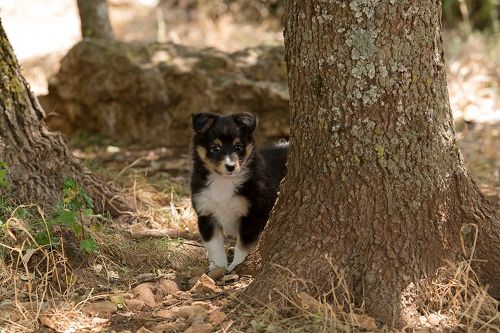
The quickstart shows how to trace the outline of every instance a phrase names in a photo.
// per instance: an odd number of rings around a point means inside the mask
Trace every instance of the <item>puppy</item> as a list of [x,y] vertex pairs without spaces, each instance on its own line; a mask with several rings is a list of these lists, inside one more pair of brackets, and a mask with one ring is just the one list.
[[[194,131],[193,144],[193,161],[191,181],[192,204],[198,216],[198,228],[207,251],[210,270],[216,267],[226,267],[229,272],[243,261],[257,242],[260,234],[264,228],[276,198],[278,187],[286,172],[286,158],[289,144],[283,144],[260,150],[256,150],[253,134],[257,124],[256,116],[249,113],[241,113],[225,116],[209,113],[192,114],[192,126]],[[236,237],[236,244],[233,261],[229,266],[224,245],[224,235]]]

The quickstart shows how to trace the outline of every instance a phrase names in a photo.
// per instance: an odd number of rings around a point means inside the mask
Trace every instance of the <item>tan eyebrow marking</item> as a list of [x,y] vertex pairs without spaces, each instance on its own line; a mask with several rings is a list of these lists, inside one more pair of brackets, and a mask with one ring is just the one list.
[[207,158],[207,153],[205,148],[201,146],[198,146],[197,145],[196,150],[199,156],[202,161],[209,169],[213,170],[217,169],[217,165]]
[[233,141],[233,145],[235,145],[241,143],[241,140],[239,138],[235,138]]
[[221,140],[217,139],[215,139],[214,142],[214,144],[216,144],[220,146],[224,145],[223,144]]

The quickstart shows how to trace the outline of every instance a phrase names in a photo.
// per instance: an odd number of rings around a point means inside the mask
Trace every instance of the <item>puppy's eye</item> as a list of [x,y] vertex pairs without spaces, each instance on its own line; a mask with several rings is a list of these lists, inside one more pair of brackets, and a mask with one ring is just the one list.
[[236,144],[234,147],[235,152],[239,152],[238,153],[243,151],[243,146],[240,144]]
[[221,148],[219,145],[214,145],[210,147],[210,152],[215,154],[220,152]]

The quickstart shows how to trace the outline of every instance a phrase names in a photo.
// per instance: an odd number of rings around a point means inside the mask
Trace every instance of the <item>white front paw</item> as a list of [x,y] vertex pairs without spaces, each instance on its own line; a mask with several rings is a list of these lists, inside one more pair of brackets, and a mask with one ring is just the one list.
[[231,263],[227,268],[228,273],[232,272],[238,264]]

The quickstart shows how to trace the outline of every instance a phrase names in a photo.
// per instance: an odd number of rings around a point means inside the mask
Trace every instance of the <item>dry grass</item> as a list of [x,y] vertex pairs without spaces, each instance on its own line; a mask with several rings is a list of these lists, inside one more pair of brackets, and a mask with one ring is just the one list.
[[[179,272],[195,267],[205,267],[206,263],[203,248],[197,243],[183,240],[160,238],[147,238],[136,240],[114,233],[106,226],[85,225],[85,232],[95,238],[100,248],[99,254],[85,255],[79,254],[75,260],[75,253],[80,251],[73,243],[70,251],[64,237],[60,237],[61,243],[57,246],[42,246],[37,243],[33,223],[41,223],[49,230],[46,214],[36,205],[3,208],[3,214],[10,210],[10,216],[0,217],[6,221],[0,225],[0,332],[27,332],[39,330],[42,325],[59,332],[78,331],[101,327],[109,320],[92,318],[82,312],[82,307],[88,302],[108,298],[107,290],[111,288],[128,292],[131,286],[142,281],[161,276],[174,275]],[[24,209],[37,213],[21,217],[19,211]]]
[[232,326],[232,331],[238,332],[412,332],[417,330],[437,332],[499,332],[500,324],[499,302],[492,298],[480,284],[468,261],[453,263],[441,268],[437,278],[422,281],[417,285],[408,286],[414,296],[414,303],[410,305],[412,311],[421,315],[412,318],[404,328],[398,329],[382,324],[367,314],[362,306],[358,307],[353,304],[363,304],[363,302],[355,301],[343,276],[328,259],[325,263],[332,267],[331,289],[314,298],[317,292],[314,286],[298,278],[292,273],[280,267],[276,267],[276,272],[286,282],[273,292],[280,297],[271,302],[254,308],[240,302],[239,309],[233,313],[233,318],[241,317],[245,318]]
[[48,231],[48,225],[44,213],[37,205],[16,207],[1,229],[0,245],[1,249],[0,254],[2,287],[1,291],[4,301],[0,304],[2,316],[0,319],[7,323],[6,327],[10,332],[35,330],[39,327],[39,320],[42,313],[56,306],[57,299],[68,299],[74,290],[76,278],[68,263],[64,242],[62,242],[59,249],[38,245],[34,237],[33,232],[26,221],[15,216],[19,209],[26,208],[34,208],[45,227]]

